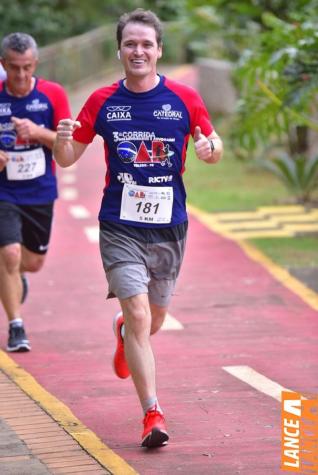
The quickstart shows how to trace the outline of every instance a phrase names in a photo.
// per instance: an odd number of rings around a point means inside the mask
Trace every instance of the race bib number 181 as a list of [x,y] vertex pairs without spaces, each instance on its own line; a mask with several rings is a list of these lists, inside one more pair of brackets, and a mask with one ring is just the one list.
[[123,188],[121,206],[120,219],[137,222],[159,224],[171,223],[173,200],[173,187],[153,187],[125,184]]

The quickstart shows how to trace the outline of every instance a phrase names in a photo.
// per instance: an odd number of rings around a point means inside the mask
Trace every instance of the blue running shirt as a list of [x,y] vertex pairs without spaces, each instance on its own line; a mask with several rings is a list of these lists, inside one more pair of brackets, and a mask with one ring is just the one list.
[[26,143],[17,136],[11,117],[26,118],[39,125],[51,130],[56,130],[59,120],[71,117],[70,107],[65,91],[59,84],[42,79],[36,78],[35,87],[28,95],[20,98],[8,94],[5,87],[5,82],[0,83],[0,148],[10,156],[9,162],[0,175],[0,200],[16,204],[33,205],[51,203],[57,196],[57,187],[55,171],[55,163],[52,159],[52,151],[39,143]]
[[141,93],[134,93],[126,89],[122,80],[110,86],[99,89],[89,97],[78,116],[81,126],[74,133],[74,139],[79,142],[89,144],[97,133],[103,138],[106,166],[105,186],[99,216],[99,221],[108,221],[140,227],[169,227],[182,223],[187,220],[185,201],[186,195],[182,175],[185,170],[186,153],[189,139],[196,126],[200,126],[203,134],[209,136],[213,131],[208,112],[201,98],[194,89],[160,76],[160,82],[154,89]]

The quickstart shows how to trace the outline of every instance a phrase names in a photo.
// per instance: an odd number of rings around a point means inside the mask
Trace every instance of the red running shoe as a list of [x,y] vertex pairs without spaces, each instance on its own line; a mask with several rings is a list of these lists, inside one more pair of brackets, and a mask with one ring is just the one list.
[[142,436],[142,447],[153,448],[162,446],[167,445],[168,440],[169,436],[166,430],[164,417],[162,413],[158,412],[156,408],[147,411],[143,421],[144,426],[144,430]]
[[124,349],[124,341],[121,335],[121,328],[124,323],[123,315],[120,311],[113,319],[113,327],[114,333],[117,339],[117,346],[114,354],[113,361],[113,365],[115,373],[118,377],[123,379],[127,378],[130,374],[130,372],[126,361]]

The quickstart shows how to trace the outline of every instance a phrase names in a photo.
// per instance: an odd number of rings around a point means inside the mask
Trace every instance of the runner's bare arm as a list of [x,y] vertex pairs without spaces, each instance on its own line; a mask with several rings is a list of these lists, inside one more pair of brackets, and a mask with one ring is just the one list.
[[0,172],[3,171],[8,161],[8,157],[6,153],[4,151],[0,150]]
[[11,119],[15,127],[15,129],[19,138],[26,142],[38,142],[46,147],[52,150],[54,141],[56,137],[56,132],[41,126],[37,124],[26,118],[20,119],[22,118],[12,117]]
[[53,148],[53,154],[56,161],[61,167],[66,167],[70,166],[77,161],[86,149],[87,145],[73,140],[73,133],[75,129],[81,126],[80,122],[69,119],[64,119],[59,122],[57,128],[57,132],[56,137]]
[[[223,145],[222,141],[216,132],[214,131],[207,138],[201,131],[201,127],[197,126],[193,137],[194,141],[195,149],[196,154],[199,159],[208,163],[217,163],[221,159],[223,152]],[[212,140],[213,146],[211,143]]]

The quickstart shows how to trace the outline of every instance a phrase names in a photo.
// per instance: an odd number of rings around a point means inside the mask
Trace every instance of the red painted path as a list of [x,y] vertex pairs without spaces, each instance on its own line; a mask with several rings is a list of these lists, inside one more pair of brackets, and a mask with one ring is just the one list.
[[[80,161],[75,172],[78,197],[75,201],[58,200],[51,248],[42,273],[30,276],[31,286],[30,296],[24,307],[24,316],[33,348],[29,354],[17,354],[11,356],[45,388],[68,406],[78,418],[142,475],[166,475],[182,473],[188,475],[275,475],[280,473],[280,405],[276,400],[259,392],[225,372],[221,367],[232,365],[248,365],[264,375],[288,388],[305,393],[317,393],[318,331],[318,314],[299,298],[280,284],[260,265],[250,260],[236,244],[208,230],[191,216],[187,253],[175,296],[169,311],[185,326],[183,331],[162,331],[153,338],[158,370],[158,396],[166,415],[171,441],[167,447],[156,451],[146,452],[139,447],[142,414],[130,379],[123,381],[114,376],[111,365],[114,343],[111,318],[118,308],[116,301],[105,301],[106,286],[97,244],[89,242],[84,231],[84,226],[96,226],[104,172],[101,144],[98,140]],[[73,204],[85,206],[92,216],[78,221],[70,215],[69,208]],[[5,346],[6,328],[1,317],[0,337],[1,347]],[[59,176],[68,172],[59,170]]]

